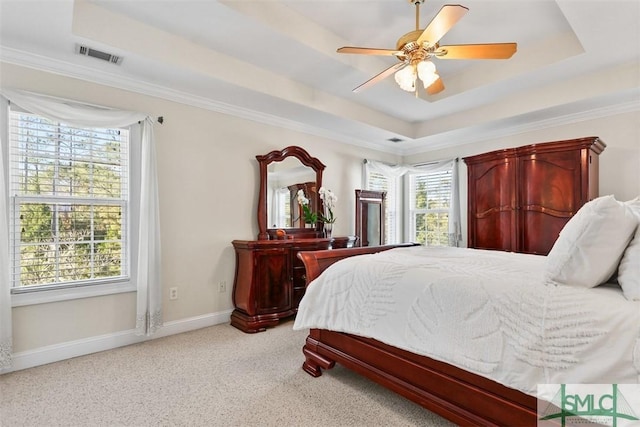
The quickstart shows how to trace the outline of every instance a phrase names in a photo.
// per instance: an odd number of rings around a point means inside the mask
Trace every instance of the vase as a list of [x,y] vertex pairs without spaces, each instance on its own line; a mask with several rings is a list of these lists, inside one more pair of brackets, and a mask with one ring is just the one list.
[[332,237],[332,233],[333,223],[325,223],[324,226],[325,236],[326,238],[330,238]]
[[305,223],[305,228],[315,228],[315,224],[309,223]]

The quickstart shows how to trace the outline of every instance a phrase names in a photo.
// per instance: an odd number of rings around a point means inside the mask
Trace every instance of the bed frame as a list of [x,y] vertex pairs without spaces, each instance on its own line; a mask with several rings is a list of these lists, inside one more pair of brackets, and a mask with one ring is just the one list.
[[[303,350],[306,359],[302,368],[313,377],[322,376],[322,369],[331,369],[336,362],[366,377],[459,425],[488,426],[536,426],[538,417],[536,398],[488,379],[442,362],[393,347],[372,339],[320,329],[311,329]],[[298,256],[305,264],[308,285],[329,266],[339,260],[351,256],[374,253],[405,245],[384,246],[300,252]]]

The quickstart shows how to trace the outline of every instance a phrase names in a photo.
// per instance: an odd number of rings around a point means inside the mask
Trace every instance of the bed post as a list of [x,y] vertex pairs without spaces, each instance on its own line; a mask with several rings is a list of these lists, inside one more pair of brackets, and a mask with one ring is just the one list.
[[318,377],[322,375],[321,369],[332,369],[335,365],[335,361],[329,359],[317,353],[318,342],[320,331],[316,329],[312,329],[306,340],[306,344],[303,348],[303,353],[305,356],[305,361],[303,364],[303,370],[314,377]]

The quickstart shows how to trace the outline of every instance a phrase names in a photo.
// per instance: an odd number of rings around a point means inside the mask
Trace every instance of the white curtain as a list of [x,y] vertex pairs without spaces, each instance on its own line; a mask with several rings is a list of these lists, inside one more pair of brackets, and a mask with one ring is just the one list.
[[8,226],[7,180],[8,176],[5,170],[5,161],[7,154],[2,143],[3,138],[6,141],[8,137],[7,124],[7,117],[6,102],[2,102],[3,106],[0,110],[0,123],[2,131],[0,135],[0,372],[11,367],[12,363],[12,328],[11,319],[12,313],[11,306],[9,262],[9,224]]
[[457,158],[453,160],[452,169],[452,184],[449,217],[449,245],[452,246],[458,247],[462,240],[462,230],[461,223],[460,202],[459,177],[458,166],[459,168],[459,162]]
[[272,222],[268,222],[273,225],[279,228],[291,226],[290,219],[286,212],[286,208],[290,203],[289,196],[290,198],[290,192],[288,188],[284,187],[273,190],[273,200],[269,206],[272,206],[273,213],[272,216]]
[[155,145],[153,135],[153,119],[146,117],[143,122],[141,145],[140,213],[138,225],[139,235],[138,244],[137,289],[136,335],[152,335],[163,323],[162,316],[161,259],[159,208]]
[[410,165],[389,165],[376,161],[370,160],[366,160],[366,164],[370,171],[379,173],[389,178],[398,178],[402,176],[413,169]]
[[452,182],[450,203],[448,215],[449,220],[448,229],[450,246],[459,246],[462,239],[460,216],[459,186],[458,179],[458,159],[456,158],[416,166],[404,165],[395,165],[391,166],[377,161],[367,160],[367,165],[371,171],[380,173],[389,178],[397,178],[402,176],[407,173],[432,173],[451,170],[452,176]]
[[[140,143],[141,161],[139,167],[141,172],[140,189],[140,215],[136,219],[138,231],[138,243],[136,284],[138,292],[137,301],[136,330],[138,334],[151,334],[162,325],[161,303],[159,203],[158,196],[155,145],[153,137],[153,119],[142,113],[104,108],[17,90],[3,89],[1,94],[12,103],[28,111],[54,120],[81,127],[127,127],[138,123],[142,125],[141,141],[132,141],[132,144]],[[11,313],[9,280],[2,280],[2,286],[0,298],[0,310],[3,314],[2,323],[0,327],[0,345],[11,338],[5,334],[5,330],[11,330],[10,321],[4,318],[4,313]],[[0,266],[4,279],[8,274],[8,257],[3,255],[8,248],[8,228],[6,218],[7,210],[3,209],[0,219],[0,247]],[[0,174],[1,200],[5,206],[7,199],[7,174]]]

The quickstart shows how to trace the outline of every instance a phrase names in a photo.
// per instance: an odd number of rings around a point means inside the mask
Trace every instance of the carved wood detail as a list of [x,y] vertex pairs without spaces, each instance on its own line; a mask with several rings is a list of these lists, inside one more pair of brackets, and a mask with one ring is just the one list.
[[598,159],[606,145],[597,136],[577,139],[551,142],[495,151],[464,158],[468,168],[468,248],[491,249],[547,255],[563,227],[582,205],[598,196]]
[[[257,216],[259,231],[258,240],[265,240],[270,238],[267,225],[267,168],[270,163],[275,162],[279,162],[289,157],[294,157],[300,160],[303,165],[310,167],[316,172],[316,189],[322,187],[322,175],[325,165],[318,159],[309,155],[307,151],[300,147],[296,146],[290,146],[280,150],[274,150],[265,155],[259,155],[255,157],[259,163],[260,177],[259,196],[258,201]],[[313,196],[315,198],[311,206],[317,206],[319,210],[323,210],[322,202],[316,192]],[[289,234],[306,233],[303,229],[286,229]],[[322,226],[319,222],[315,228],[318,237],[322,235]]]

